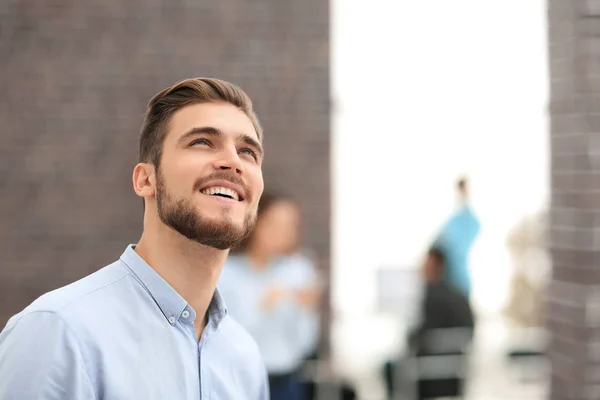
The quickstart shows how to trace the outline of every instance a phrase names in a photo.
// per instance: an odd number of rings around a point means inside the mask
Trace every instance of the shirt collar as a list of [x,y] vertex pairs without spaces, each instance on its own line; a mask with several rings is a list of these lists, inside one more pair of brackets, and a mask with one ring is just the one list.
[[[134,251],[135,245],[129,245],[121,255],[120,259],[130,271],[145,288],[154,300],[169,323],[173,325],[181,318],[186,319],[192,323],[196,317],[195,312],[183,297],[171,286],[149,265]],[[209,322],[214,323],[216,327],[226,315],[226,307],[218,289],[216,289],[208,309]]]
[[227,310],[226,305],[218,289],[219,288],[215,288],[215,292],[209,306],[209,320],[213,321],[216,326],[220,325],[219,324],[227,314]]

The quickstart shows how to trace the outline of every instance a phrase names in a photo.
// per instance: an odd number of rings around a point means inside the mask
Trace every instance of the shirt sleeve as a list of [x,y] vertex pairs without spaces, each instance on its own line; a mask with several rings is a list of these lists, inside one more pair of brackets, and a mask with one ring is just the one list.
[[22,317],[11,325],[11,321],[0,335],[0,400],[65,400],[96,399],[95,393],[78,343],[63,320],[53,312],[33,312]]

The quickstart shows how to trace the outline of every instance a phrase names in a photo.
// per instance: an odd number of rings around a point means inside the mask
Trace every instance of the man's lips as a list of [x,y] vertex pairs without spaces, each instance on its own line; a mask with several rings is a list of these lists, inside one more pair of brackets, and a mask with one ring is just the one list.
[[245,197],[245,193],[242,187],[229,181],[223,180],[214,180],[208,182],[202,186],[199,190],[203,195],[219,196],[239,201],[243,201]]

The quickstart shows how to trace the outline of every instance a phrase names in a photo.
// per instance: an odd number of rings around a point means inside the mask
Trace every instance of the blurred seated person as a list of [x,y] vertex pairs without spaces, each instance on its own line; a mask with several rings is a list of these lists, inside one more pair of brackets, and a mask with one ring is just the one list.
[[[468,333],[467,342],[471,340],[474,327],[474,320],[472,311],[467,297],[445,279],[445,256],[441,248],[433,247],[427,253],[421,272],[425,281],[425,289],[421,307],[421,321],[407,337],[409,352],[412,356],[436,355],[435,346],[431,346],[430,333],[441,332],[437,329],[465,328]],[[388,399],[393,399],[395,391],[403,391],[402,387],[397,387],[397,374],[401,373],[405,364],[404,360],[387,362],[383,367],[383,377],[385,382]],[[425,390],[420,383],[418,399],[427,398],[424,394]]]
[[299,242],[300,211],[298,206],[293,200],[265,192],[260,200],[256,225],[250,237],[230,255],[224,267],[218,287],[226,300],[228,311],[254,338],[257,342],[269,375],[270,400],[306,400],[306,395],[299,373],[304,361],[316,348],[319,336],[319,319],[318,308],[320,297],[316,270],[311,259],[298,252]]
[[474,319],[468,298],[444,279],[446,262],[443,250],[433,246],[428,252],[422,271],[426,286],[422,306],[422,321],[409,337],[409,346],[418,354],[428,352],[422,339],[429,331],[447,328],[469,328],[472,334],[474,327]]
[[[422,270],[426,285],[422,308],[422,321],[419,325],[409,336],[409,347],[411,351],[418,359],[425,356],[437,356],[432,360],[419,362],[417,393],[417,398],[422,399],[452,396],[462,396],[464,384],[465,350],[472,340],[474,326],[474,319],[468,298],[445,279],[445,254],[438,248],[434,247],[429,250]],[[431,375],[431,367],[434,363],[436,373]]]

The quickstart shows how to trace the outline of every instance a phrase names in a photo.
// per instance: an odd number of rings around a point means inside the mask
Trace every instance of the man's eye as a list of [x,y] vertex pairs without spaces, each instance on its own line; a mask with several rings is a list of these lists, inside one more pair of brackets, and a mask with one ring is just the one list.
[[210,146],[211,144],[208,140],[204,139],[199,139],[194,141],[190,144],[193,146],[194,145],[206,145]]
[[255,153],[252,149],[246,148],[240,150],[240,153],[245,154],[243,153],[247,154],[256,159],[256,151]]

